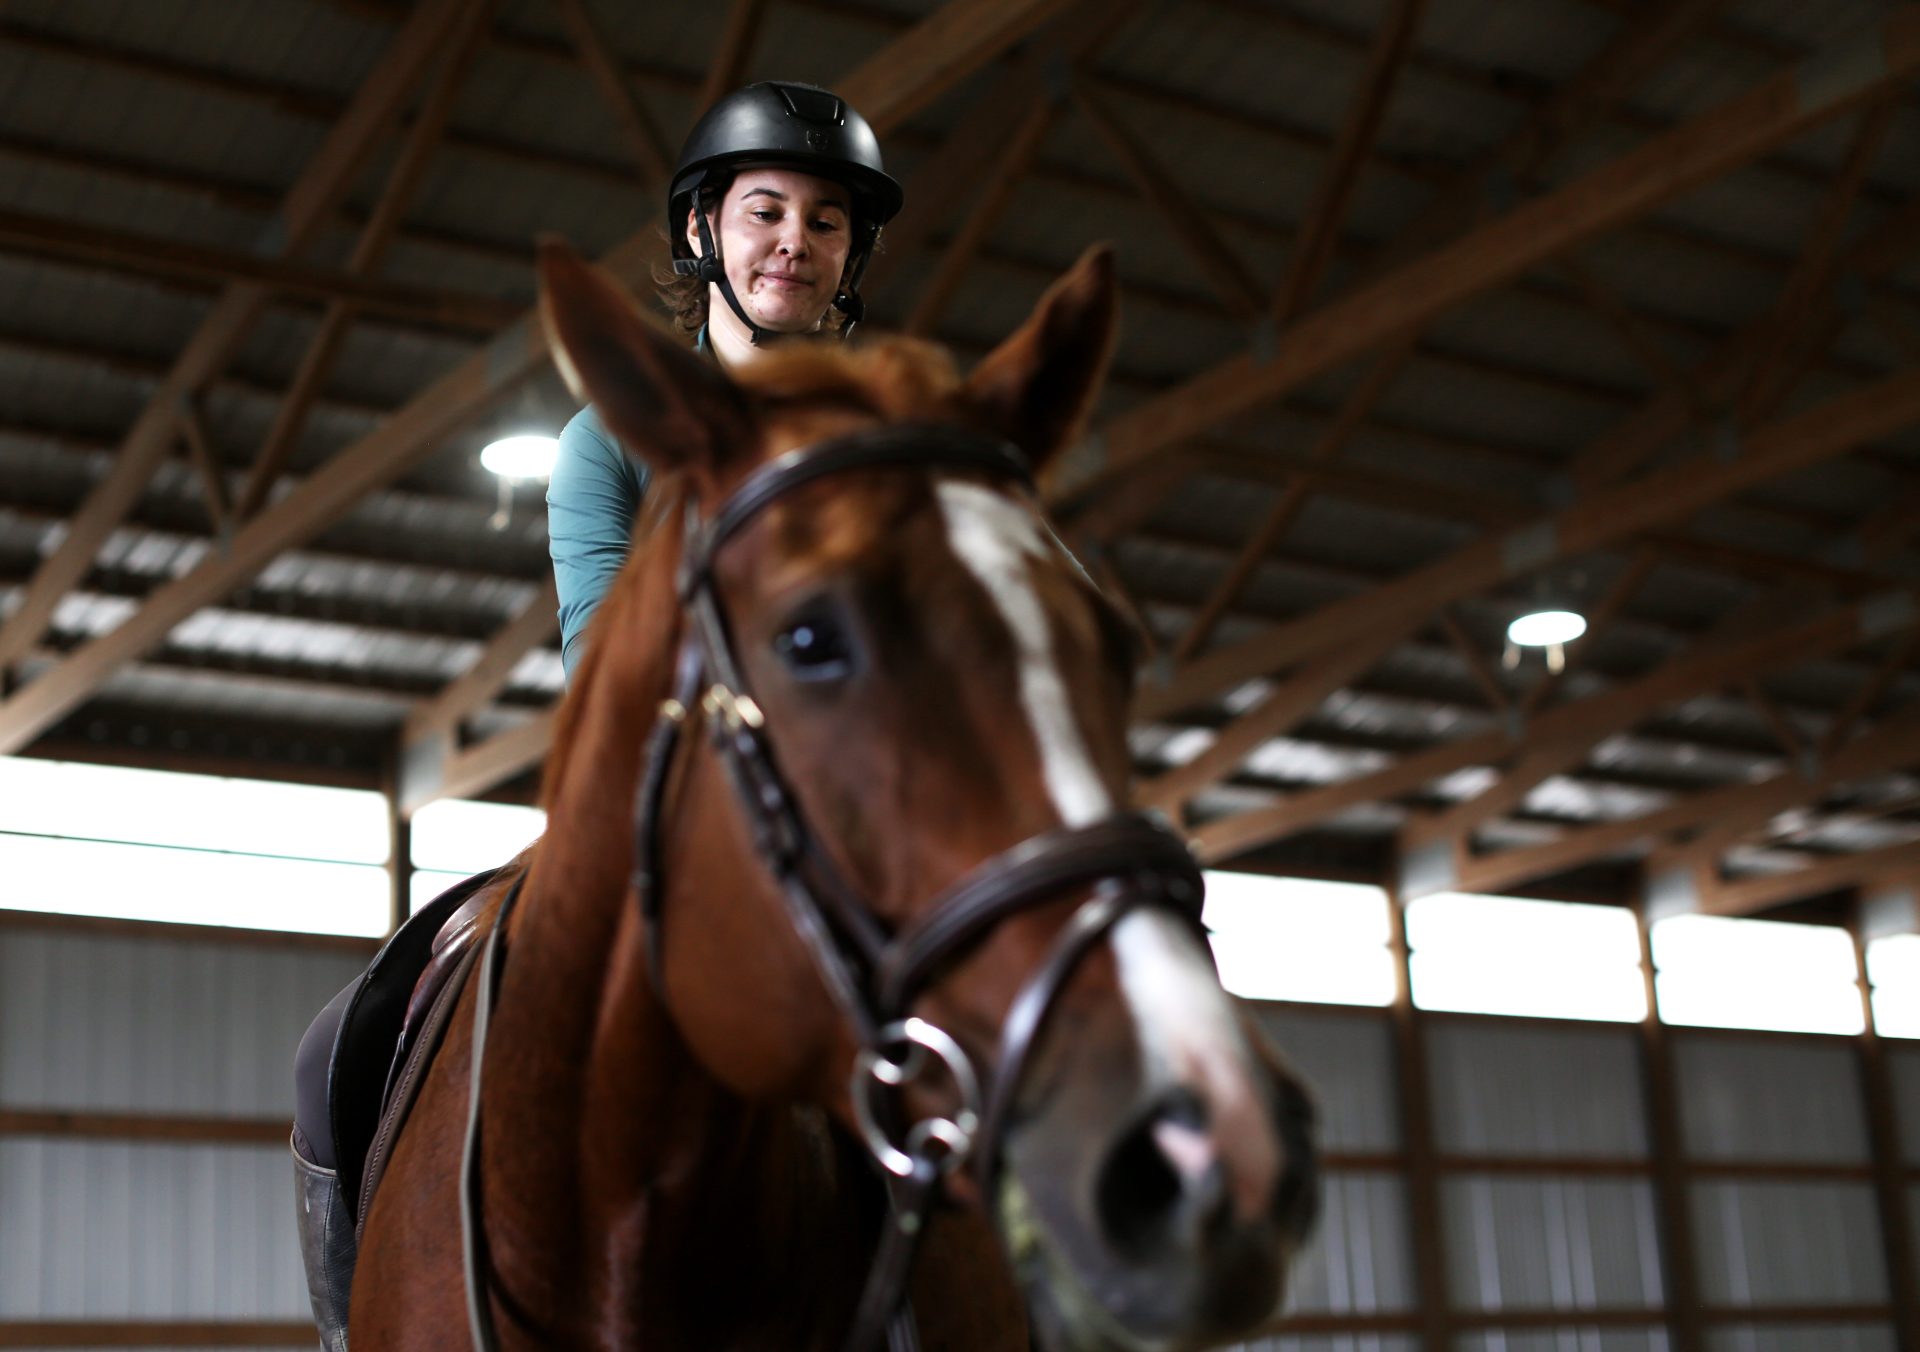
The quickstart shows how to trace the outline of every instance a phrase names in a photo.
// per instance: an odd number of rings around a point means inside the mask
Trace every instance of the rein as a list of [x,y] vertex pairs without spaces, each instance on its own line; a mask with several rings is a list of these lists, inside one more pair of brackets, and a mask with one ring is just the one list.
[[[1085,957],[1130,913],[1147,905],[1170,909],[1197,926],[1203,891],[1198,868],[1183,839],[1145,814],[1125,813],[1032,836],[979,865],[933,901],[900,933],[890,935],[821,848],[776,760],[760,708],[747,688],[714,583],[713,566],[719,550],[765,508],[804,483],[871,467],[975,471],[1031,492],[1032,472],[1014,447],[947,425],[907,424],[859,432],[793,451],[755,471],[703,525],[690,502],[677,587],[691,620],[677,657],[673,689],[648,737],[636,808],[633,888],[638,900],[650,977],[662,999],[660,829],[666,783],[683,734],[698,710],[728,774],[763,868],[777,881],[792,924],[858,1043],[850,1095],[864,1144],[889,1181],[890,1217],[843,1349],[867,1352],[885,1335],[889,1352],[910,1352],[919,1345],[904,1292],[913,1254],[945,1177],[970,1166],[986,1199],[994,1196],[1001,1141],[1026,1061],[1064,985]],[[1088,886],[1093,888],[1017,994],[1002,1025],[991,1080],[983,1078],[957,1040],[910,1010],[935,979],[1004,920]],[[470,1322],[475,1349],[497,1348],[486,1283],[484,1234],[480,1223],[479,1104],[484,1036],[497,983],[505,920],[519,892],[518,883],[503,904],[482,960],[474,1026],[467,1147],[463,1159],[462,1224]],[[897,1095],[938,1066],[959,1090],[958,1109],[898,1128]]]

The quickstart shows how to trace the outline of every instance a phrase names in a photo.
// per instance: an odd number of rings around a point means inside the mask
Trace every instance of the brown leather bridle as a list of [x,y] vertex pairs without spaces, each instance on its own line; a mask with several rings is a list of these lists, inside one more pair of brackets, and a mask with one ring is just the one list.
[[[1183,839],[1150,817],[1128,812],[1030,837],[980,864],[892,934],[846,882],[810,828],[768,739],[764,715],[748,690],[715,585],[713,568],[720,549],[767,507],[806,482],[879,467],[970,472],[1031,492],[1029,466],[1012,446],[945,424],[905,424],[852,433],[791,452],[756,470],[704,524],[690,501],[677,586],[691,620],[679,649],[674,686],[648,739],[636,808],[634,881],[652,979],[661,993],[661,821],[667,782],[682,735],[699,712],[730,779],[763,867],[778,884],[792,923],[858,1044],[850,1095],[866,1146],[889,1176],[890,1222],[846,1344],[847,1352],[868,1352],[884,1329],[893,1352],[918,1346],[903,1294],[914,1246],[945,1176],[970,1163],[985,1198],[993,1198],[1000,1146],[1022,1071],[1060,991],[1079,964],[1128,913],[1147,905],[1172,910],[1198,927],[1203,890],[1199,869]],[[961,1046],[943,1030],[910,1014],[920,994],[1003,920],[1090,886],[1095,889],[1064,925],[1011,1004],[1002,1025],[991,1081],[985,1084]],[[498,969],[494,951],[518,887],[503,906],[482,964],[463,1211],[468,1253],[468,1301],[476,1348],[493,1348],[490,1301],[481,1296],[484,1241],[468,1214],[478,1215],[478,1090],[482,1040]],[[937,1061],[961,1100],[955,1111],[899,1127],[898,1102],[875,1104],[875,1091],[901,1090],[927,1073]]]

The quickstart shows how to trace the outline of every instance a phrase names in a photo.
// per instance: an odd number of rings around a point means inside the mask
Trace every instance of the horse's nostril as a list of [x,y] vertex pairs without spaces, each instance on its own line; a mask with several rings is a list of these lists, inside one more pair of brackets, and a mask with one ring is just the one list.
[[1172,1247],[1192,1244],[1211,1226],[1225,1222],[1229,1209],[1225,1172],[1209,1129],[1203,1104],[1188,1090],[1174,1090],[1156,1102],[1122,1134],[1102,1167],[1096,1187],[1096,1203],[1103,1230],[1115,1250],[1126,1258],[1141,1262]]

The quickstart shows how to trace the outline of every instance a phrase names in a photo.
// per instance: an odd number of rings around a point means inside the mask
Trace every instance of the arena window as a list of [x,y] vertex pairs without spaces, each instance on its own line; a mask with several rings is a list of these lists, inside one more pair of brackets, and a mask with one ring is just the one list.
[[1621,908],[1447,892],[1423,898],[1408,905],[1407,921],[1413,1001],[1425,1009],[1637,1023],[1645,1017],[1645,987],[1639,964],[1639,942],[1633,913]]
[[412,818],[410,857],[414,867],[409,896],[411,909],[417,909],[450,885],[473,874],[506,862],[540,835],[545,825],[545,814],[538,808],[467,800],[442,800],[421,808]]
[[1873,992],[1875,1029],[1885,1037],[1920,1038],[1920,935],[1908,934],[1885,937],[1872,942],[1867,949],[1867,972]]
[[1251,999],[1382,1006],[1392,1003],[1395,985],[1385,893],[1377,887],[1338,882],[1216,871],[1207,873],[1207,900],[1204,916],[1223,983],[1232,993]]
[[12,909],[129,919],[378,936],[386,927],[388,830],[383,799],[372,792],[25,758],[0,758],[0,871],[9,879],[1,905]]
[[1852,938],[1840,928],[1687,914],[1658,922],[1651,932],[1661,1019],[1672,1024],[1857,1035],[1864,1027]]

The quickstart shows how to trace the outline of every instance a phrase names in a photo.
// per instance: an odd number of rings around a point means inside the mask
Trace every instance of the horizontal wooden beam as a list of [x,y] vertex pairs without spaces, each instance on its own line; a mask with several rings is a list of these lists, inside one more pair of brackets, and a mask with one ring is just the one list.
[[1920,368],[1911,368],[1880,383],[1838,397],[1757,430],[1743,440],[1736,458],[1700,457],[1613,488],[1592,493],[1580,503],[1494,537],[1479,540],[1349,602],[1334,603],[1281,623],[1236,645],[1195,659],[1152,694],[1160,708],[1190,707],[1251,678],[1263,676],[1339,644],[1360,641],[1387,624],[1401,623],[1515,577],[1524,577],[1560,559],[1578,555],[1678,519],[1767,480],[1843,455],[1863,444],[1920,421]]
[[[1916,617],[1915,594],[1904,590],[1881,594],[1736,644],[1720,645],[1679,657],[1600,694],[1547,710],[1523,730],[1526,745],[1544,747],[1570,741],[1590,742],[1632,726],[1668,704],[1756,672],[1797,665],[1912,626]],[[1207,823],[1193,834],[1195,846],[1206,861],[1219,862],[1276,840],[1362,803],[1398,797],[1456,770],[1500,760],[1521,746],[1520,730],[1495,729],[1414,752],[1379,771],[1293,795],[1280,803]]]
[[291,1126],[289,1119],[167,1115],[136,1112],[0,1108],[0,1136],[95,1139],[146,1142],[286,1146]]
[[205,1347],[313,1347],[318,1339],[313,1321],[226,1321],[220,1320],[126,1321],[28,1321],[0,1320],[0,1348],[84,1348],[127,1347],[162,1348]]
[[[351,511],[367,495],[390,484],[436,451],[449,437],[545,366],[549,353],[536,316],[529,312],[311,475],[300,488],[265,508],[236,533],[228,550],[216,553],[160,590],[118,628],[78,648],[67,660],[0,703],[0,755],[18,750],[86,700],[123,664],[158,644],[179,622],[234,591],[282,553],[305,543]],[[896,126],[916,107],[998,55],[1058,9],[1062,0],[953,0],[870,58],[840,89],[881,135]],[[648,287],[665,243],[647,226],[613,247],[599,261],[632,288]],[[140,459],[116,473],[115,492],[101,495],[88,520],[103,539],[143,490],[153,463]],[[97,539],[49,582],[43,608],[22,624],[20,611],[0,633],[0,641],[18,624],[18,652],[36,641],[57,600],[89,566]],[[163,446],[174,424],[171,404],[151,437],[136,428],[140,446]],[[441,14],[457,7],[448,0],[434,0],[444,9],[419,12]],[[238,324],[219,330],[228,336],[245,330]],[[8,648],[0,645],[0,667],[8,661]]]
[[[1317,311],[1281,334],[1269,353],[1246,352],[1126,412],[1096,432],[1103,474],[1127,469],[1231,418],[1250,412],[1475,295],[1504,283],[1817,125],[1920,71],[1920,6],[1902,6],[1857,41],[1819,54],[1543,197],[1532,201]],[[1056,482],[1054,496],[1076,485]]]
[[1920,842],[1911,842],[1836,857],[1784,872],[1725,880],[1712,876],[1711,869],[1687,870],[1678,876],[1668,874],[1654,881],[1660,914],[1664,916],[1683,910],[1721,916],[1749,916],[1786,903],[1912,874],[1920,865]]
[[[0,909],[0,930],[45,931],[109,938],[162,942],[201,942],[337,953],[370,959],[377,949],[378,941],[371,938],[225,926],[198,925]],[[75,754],[66,759],[80,759]]]
[[188,278],[212,284],[251,283],[291,295],[323,301],[351,301],[370,311],[481,335],[495,333],[522,313],[519,304],[490,296],[416,286],[280,258],[194,244],[0,208],[0,250],[59,257],[137,274]]
[[467,747],[458,747],[452,733],[429,735],[402,748],[398,795],[401,813],[409,817],[426,804],[448,798],[476,798],[505,782],[540,765],[548,752],[554,728],[555,710],[551,708],[513,727]]
[[474,663],[436,696],[418,706],[407,718],[402,737],[403,745],[413,745],[436,735],[450,734],[502,691],[517,664],[528,654],[558,633],[557,594],[553,577],[547,577],[533,595],[489,641]]

